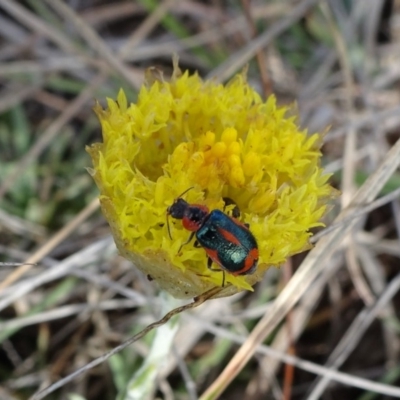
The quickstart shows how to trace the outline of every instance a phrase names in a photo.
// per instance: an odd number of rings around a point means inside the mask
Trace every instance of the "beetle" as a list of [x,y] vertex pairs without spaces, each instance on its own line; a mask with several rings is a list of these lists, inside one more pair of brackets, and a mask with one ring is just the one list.
[[[248,225],[243,224],[235,218],[240,214],[237,205],[233,211],[235,217],[231,217],[222,211],[217,209],[210,211],[207,206],[198,204],[190,204],[181,197],[191,189],[189,188],[177,198],[174,201],[172,205],[167,208],[167,223],[169,235],[172,239],[169,227],[168,216],[173,218],[182,220],[182,224],[184,228],[191,232],[188,241],[181,246],[181,248],[188,243],[196,236],[195,247],[202,247],[206,251],[208,258],[207,267],[213,271],[223,271],[223,277],[222,286],[224,286],[225,280],[225,271],[235,276],[251,274],[255,272],[257,266],[259,254],[257,242]],[[236,204],[228,198],[224,198],[226,204]],[[213,262],[221,268],[216,269],[212,268]]]

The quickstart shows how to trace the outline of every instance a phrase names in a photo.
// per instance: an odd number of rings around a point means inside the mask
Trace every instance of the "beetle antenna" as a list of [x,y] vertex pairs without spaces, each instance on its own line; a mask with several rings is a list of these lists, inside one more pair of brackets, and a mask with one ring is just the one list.
[[170,229],[169,219],[169,215],[167,212],[167,219],[166,217],[167,223],[167,228],[170,239],[172,240],[171,230]]
[[195,188],[194,187],[193,185],[192,187],[190,187],[187,189],[182,193],[180,193],[182,194],[177,197],[180,198],[184,195],[189,191]]

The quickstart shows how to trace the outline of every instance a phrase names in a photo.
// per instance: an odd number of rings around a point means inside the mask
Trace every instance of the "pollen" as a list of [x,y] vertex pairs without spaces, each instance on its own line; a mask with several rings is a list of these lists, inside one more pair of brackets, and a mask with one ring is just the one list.
[[182,73],[176,62],[171,80],[159,80],[160,74],[147,73],[147,82],[141,89],[135,102],[129,102],[123,90],[118,93],[117,100],[108,99],[105,110],[97,103],[94,109],[102,126],[103,142],[88,147],[93,163],[93,177],[99,189],[102,211],[109,222],[118,250],[146,275],[150,275],[163,289],[180,298],[193,297],[222,284],[222,273],[208,270],[206,251],[187,242],[190,234],[184,227],[181,220],[167,219],[167,209],[184,191],[183,199],[189,203],[207,206],[209,210],[219,209],[229,214],[234,206],[225,206],[225,198],[231,199],[239,209],[241,222],[248,224],[257,241],[259,249],[259,261],[255,274],[239,276],[227,273],[224,296],[242,290],[252,290],[252,286],[261,279],[268,268],[281,265],[290,256],[309,248],[310,229],[318,225],[334,192],[327,182],[329,177],[320,166],[320,154],[321,134],[310,135],[298,127],[288,108],[278,106],[273,95],[264,101],[248,83],[244,74],[239,74],[225,85],[203,80],[196,74]]

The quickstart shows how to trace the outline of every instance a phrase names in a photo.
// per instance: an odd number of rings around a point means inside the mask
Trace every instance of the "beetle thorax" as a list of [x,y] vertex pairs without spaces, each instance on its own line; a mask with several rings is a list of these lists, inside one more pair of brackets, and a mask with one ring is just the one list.
[[208,207],[201,205],[196,205],[194,204],[187,207],[184,213],[184,218],[183,216],[182,223],[184,228],[190,231],[195,232],[200,229],[209,213]]

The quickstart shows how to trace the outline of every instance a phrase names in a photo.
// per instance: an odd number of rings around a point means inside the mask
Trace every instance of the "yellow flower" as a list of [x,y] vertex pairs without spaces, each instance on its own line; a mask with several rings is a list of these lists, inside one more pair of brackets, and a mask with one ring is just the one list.
[[248,85],[244,74],[238,75],[225,85],[210,81],[203,81],[197,74],[181,73],[176,64],[171,80],[156,79],[141,88],[136,104],[129,104],[123,91],[119,92],[117,101],[109,99],[107,110],[96,104],[95,111],[102,125],[103,141],[88,148],[94,167],[91,172],[101,192],[100,198],[102,209],[110,225],[119,251],[159,285],[176,297],[187,298],[198,295],[213,287],[222,285],[222,273],[208,270],[205,249],[194,247],[192,241],[181,248],[191,233],[183,228],[182,221],[170,218],[172,241],[168,234],[166,210],[183,192],[192,187],[184,196],[186,202],[205,205],[211,210],[220,209],[228,214],[232,212],[233,204],[224,208],[224,198],[231,198],[241,210],[240,220],[249,225],[259,245],[259,265],[253,275],[235,276],[226,272],[226,282],[230,284],[219,295],[228,295],[243,289],[252,290],[252,285],[261,279],[267,268],[281,265],[289,256],[309,248],[310,228],[322,225],[319,221],[326,209],[326,201],[332,194],[332,189],[327,183],[328,177],[319,166],[321,154],[319,150],[321,136],[317,134],[309,136],[298,128],[293,117],[287,117],[287,108],[277,106],[273,95],[265,101]]

